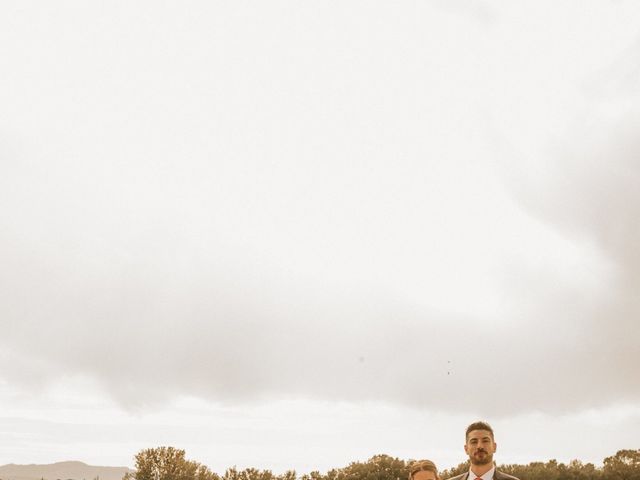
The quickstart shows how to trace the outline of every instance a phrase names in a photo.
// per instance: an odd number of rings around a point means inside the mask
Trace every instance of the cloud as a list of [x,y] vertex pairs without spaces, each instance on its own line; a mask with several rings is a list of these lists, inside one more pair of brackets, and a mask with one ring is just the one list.
[[[636,48],[626,50],[621,58],[591,82],[590,100],[576,115],[568,128],[559,134],[542,149],[520,153],[532,160],[503,166],[514,196],[531,214],[576,242],[592,245],[605,257],[608,266],[606,293],[599,301],[558,291],[555,298],[538,297],[538,307],[531,310],[539,316],[551,315],[557,323],[571,322],[573,333],[565,339],[569,347],[566,356],[558,359],[557,368],[569,378],[573,376],[583,380],[571,381],[575,398],[589,395],[589,383],[597,389],[615,392],[619,401],[637,401],[639,392],[633,367],[640,359],[640,354],[633,339],[638,335],[637,319],[640,309],[637,293],[640,283],[640,259],[636,246],[640,240],[640,197],[637,186],[640,175],[640,145],[638,141],[640,129],[640,92],[632,81],[639,64],[628,59]],[[534,292],[544,292],[543,279],[530,276],[525,287]]]
[[[639,398],[631,373],[638,356],[632,348],[639,265],[633,249],[637,239],[636,112],[586,101],[586,112],[611,111],[611,116],[595,123],[571,121],[554,145],[543,133],[533,143],[548,146],[553,165],[541,171],[539,163],[527,164],[527,155],[513,159],[504,186],[494,177],[495,154],[485,137],[490,119],[480,116],[478,104],[501,116],[507,107],[532,116],[515,123],[521,149],[532,127],[549,128],[539,110],[575,86],[573,70],[550,101],[538,82],[562,57],[549,47],[529,65],[493,74],[494,66],[505,66],[537,37],[513,36],[514,45],[501,46],[511,27],[508,20],[480,26],[433,11],[419,13],[434,29],[415,28],[414,17],[384,8],[358,11],[367,18],[361,23],[348,6],[335,13],[294,8],[285,18],[246,6],[204,15],[215,28],[193,15],[157,10],[149,23],[137,11],[100,17],[95,11],[79,12],[80,18],[103,19],[95,35],[78,29],[75,16],[61,16],[60,21],[76,25],[66,37],[48,19],[37,26],[50,43],[26,42],[8,81],[24,95],[5,99],[15,121],[3,124],[6,159],[0,184],[3,222],[1,260],[3,378],[28,390],[65,376],[85,375],[96,379],[123,406],[134,409],[159,404],[185,394],[223,402],[253,402],[285,397],[387,402],[424,408],[496,415],[534,410],[559,411]],[[440,20],[469,33],[462,41],[448,28],[435,29]],[[22,38],[18,31],[3,30],[8,44]],[[30,98],[37,116],[25,108],[21,98]],[[562,51],[571,53],[576,44],[564,40]],[[575,64],[592,66],[589,54]],[[66,66],[50,61],[67,57]],[[537,66],[538,76],[526,77]]]

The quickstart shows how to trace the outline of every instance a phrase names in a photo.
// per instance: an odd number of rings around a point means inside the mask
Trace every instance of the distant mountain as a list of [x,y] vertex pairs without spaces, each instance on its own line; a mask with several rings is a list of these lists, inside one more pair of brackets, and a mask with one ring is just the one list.
[[93,480],[97,478],[100,480],[121,480],[126,472],[133,471],[126,467],[91,466],[82,462],[74,461],[68,461],[51,464],[37,465],[36,464],[24,465],[9,464],[0,467],[0,480],[40,480],[44,478],[46,480]]

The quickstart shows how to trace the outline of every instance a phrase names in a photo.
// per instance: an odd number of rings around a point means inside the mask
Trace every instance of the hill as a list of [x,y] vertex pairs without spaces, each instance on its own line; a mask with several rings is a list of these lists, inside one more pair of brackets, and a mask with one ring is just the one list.
[[78,480],[93,480],[97,477],[100,480],[121,480],[124,474],[132,470],[126,467],[91,466],[79,461],[66,461],[51,464],[35,465],[37,464],[23,465],[11,464],[0,466],[0,479],[5,480],[39,480],[43,479],[48,480],[65,480],[69,479]]

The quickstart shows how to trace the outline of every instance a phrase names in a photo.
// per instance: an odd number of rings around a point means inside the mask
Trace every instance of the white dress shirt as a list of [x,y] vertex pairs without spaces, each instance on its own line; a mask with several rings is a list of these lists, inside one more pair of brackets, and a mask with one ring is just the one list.
[[495,469],[495,464],[491,469],[481,476],[479,477],[476,476],[470,468],[469,473],[468,480],[473,480],[477,478],[479,478],[483,480],[492,480],[494,475]]

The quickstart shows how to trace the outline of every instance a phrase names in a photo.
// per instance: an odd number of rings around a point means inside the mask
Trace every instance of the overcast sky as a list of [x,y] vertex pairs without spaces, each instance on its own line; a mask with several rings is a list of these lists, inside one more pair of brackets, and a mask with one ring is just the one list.
[[636,0],[527,2],[464,0],[384,1],[140,1],[4,1],[0,7],[0,219],[0,463],[44,463],[73,459],[99,465],[133,465],[133,455],[142,448],[171,444],[220,473],[229,466],[322,471],[381,453],[407,458],[431,458],[443,469],[464,461],[464,429],[471,421],[484,418],[495,426],[499,463],[578,459],[598,463],[621,448],[637,448],[640,425],[640,253],[640,6]]

